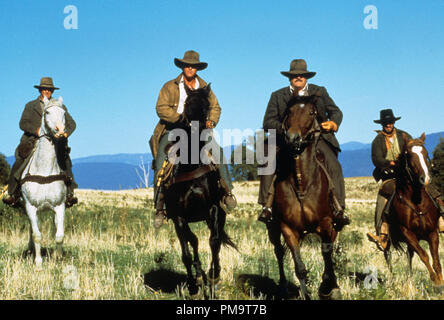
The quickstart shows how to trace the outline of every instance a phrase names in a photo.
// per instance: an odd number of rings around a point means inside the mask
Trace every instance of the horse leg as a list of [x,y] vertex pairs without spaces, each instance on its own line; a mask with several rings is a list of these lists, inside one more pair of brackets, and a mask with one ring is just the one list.
[[205,274],[201,266],[201,263],[199,258],[198,245],[198,239],[196,235],[190,229],[188,224],[186,224],[186,230],[188,241],[190,244],[193,250],[193,260],[192,264],[194,268],[195,272],[195,280],[197,285],[201,285],[201,284],[206,282],[205,275]]
[[391,245],[391,243],[392,242],[388,241],[387,246],[384,251],[384,258],[385,260],[390,273],[393,273],[392,266],[392,254],[390,249]]
[[281,229],[287,244],[290,249],[295,266],[295,273],[299,281],[302,294],[303,298],[310,301],[310,298],[307,287],[307,271],[305,265],[301,259],[300,250],[300,235],[298,231],[295,231],[286,225],[281,223]]
[[35,263],[37,268],[40,269],[42,265],[41,248],[41,234],[38,225],[37,208],[33,206],[27,201],[24,202],[26,202],[25,206],[28,217],[30,221],[32,233],[32,241],[34,249],[35,259]]
[[187,273],[187,278],[188,286],[189,290],[192,295],[196,294],[198,289],[197,290],[196,282],[193,276],[192,271],[192,257],[188,245],[188,236],[189,234],[186,230],[187,224],[183,219],[179,217],[174,219],[175,230],[179,240],[181,246],[182,252],[182,262],[184,263]]
[[433,262],[433,268],[438,278],[439,285],[442,286],[444,285],[444,281],[443,281],[441,265],[439,259],[439,237],[437,229],[429,234],[429,238],[428,241],[431,254]]
[[208,276],[209,279],[212,284],[216,284],[220,279],[220,273],[221,269],[220,265],[219,254],[222,242],[221,237],[224,231],[225,219],[226,218],[224,214],[221,214],[221,210],[217,206],[213,206],[210,211],[210,217],[207,222],[207,224],[210,229],[210,237],[209,242],[212,254],[212,258],[211,265]]
[[283,261],[285,253],[285,249],[281,241],[281,232],[279,224],[275,222],[271,222],[266,225],[267,226],[268,236],[270,241],[274,247],[274,252],[277,259],[279,271],[279,293],[283,299],[288,297],[288,291],[287,282],[284,270],[284,266]]
[[61,258],[63,254],[63,250],[62,248],[64,237],[64,223],[65,207],[65,203],[62,203],[62,204],[54,208],[55,215],[54,220],[55,218],[56,232],[55,238],[56,244],[56,256],[57,258]]
[[401,228],[401,232],[402,232],[407,242],[407,244],[413,248],[414,252],[416,252],[429,271],[430,277],[432,281],[435,285],[439,285],[440,283],[437,275],[436,275],[429,262],[429,258],[427,254],[424,250],[419,244],[419,242],[416,236],[413,232],[402,226]]
[[337,232],[334,228],[332,219],[330,217],[326,217],[320,221],[320,235],[322,243],[321,244],[321,249],[324,262],[324,271],[322,277],[322,282],[319,288],[319,295],[321,299],[329,299],[336,300],[341,298],[336,276],[334,272],[334,268],[332,256],[333,250],[333,244],[337,234]]
[[412,261],[414,254],[414,248],[409,245],[407,249],[407,256],[409,268],[409,275],[412,276],[413,274],[412,265]]

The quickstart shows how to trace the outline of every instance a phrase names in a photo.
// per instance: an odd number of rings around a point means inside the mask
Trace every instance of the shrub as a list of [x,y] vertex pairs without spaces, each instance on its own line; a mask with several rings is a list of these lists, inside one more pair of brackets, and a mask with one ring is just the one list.
[[433,182],[438,188],[441,192],[442,193],[444,193],[444,140],[442,137],[439,144],[435,147],[435,148],[433,152],[432,168],[432,172]]
[[8,179],[10,170],[10,167],[8,163],[4,154],[0,153],[0,185],[3,185],[7,184]]

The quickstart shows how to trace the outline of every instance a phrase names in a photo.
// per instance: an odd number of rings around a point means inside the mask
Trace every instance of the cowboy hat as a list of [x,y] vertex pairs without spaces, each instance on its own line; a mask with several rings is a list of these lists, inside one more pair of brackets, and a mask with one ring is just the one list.
[[375,123],[382,124],[394,123],[400,119],[402,118],[400,117],[394,117],[394,115],[392,109],[384,109],[380,111],[380,119],[378,120],[374,120]]
[[290,78],[296,76],[303,76],[307,79],[311,78],[315,76],[316,72],[312,72],[307,70],[307,65],[305,60],[303,59],[295,59],[291,61],[290,66],[290,70],[288,71],[281,71],[281,74],[285,76]]
[[190,65],[197,69],[198,70],[202,70],[206,68],[208,64],[205,62],[200,62],[199,58],[199,54],[195,51],[191,50],[185,52],[183,59],[176,58],[175,57],[174,62],[176,66],[182,69],[187,66]]
[[57,90],[60,88],[54,87],[53,81],[51,77],[43,77],[42,79],[41,77],[40,83],[39,85],[35,85],[34,88],[40,89],[44,89],[44,88],[48,89]]

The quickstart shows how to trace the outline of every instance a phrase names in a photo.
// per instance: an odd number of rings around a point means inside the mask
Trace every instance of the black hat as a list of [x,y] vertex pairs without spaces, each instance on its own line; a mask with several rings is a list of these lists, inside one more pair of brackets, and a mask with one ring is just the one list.
[[195,51],[191,50],[185,52],[184,57],[183,59],[175,58],[174,61],[175,65],[181,69],[188,65],[190,65],[194,67],[198,70],[202,70],[206,68],[208,64],[205,62],[201,62],[200,59],[199,53]]
[[400,119],[402,118],[400,117],[394,117],[394,115],[392,109],[384,109],[380,111],[380,119],[378,120],[374,120],[375,123],[382,124],[394,123]]
[[288,71],[282,71],[281,74],[289,78],[296,76],[302,76],[306,78],[307,79],[312,78],[316,73],[317,72],[308,71],[306,61],[303,59],[295,59],[291,61],[290,66],[290,70]]

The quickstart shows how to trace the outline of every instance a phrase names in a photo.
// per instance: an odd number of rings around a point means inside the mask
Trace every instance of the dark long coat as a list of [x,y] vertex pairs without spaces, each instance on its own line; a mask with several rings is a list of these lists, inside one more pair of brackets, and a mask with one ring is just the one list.
[[[24,131],[20,141],[20,145],[18,146],[16,154],[22,158],[27,158],[23,157],[27,152],[30,147],[33,147],[35,142],[38,137],[37,133],[37,129],[40,128],[42,119],[42,108],[39,97],[36,99],[31,101],[26,104],[19,123],[20,129]],[[65,130],[69,137],[74,131],[76,127],[76,123],[68,112],[66,106],[62,105],[63,109],[66,111],[65,116]]]
[[[385,173],[390,167],[390,161],[386,159],[387,151],[387,147],[385,141],[385,137],[382,133],[382,131],[377,131],[377,135],[372,142],[372,161],[375,167],[373,172],[373,176],[377,182],[381,179],[386,180],[392,176],[389,174]],[[396,133],[399,146],[400,150],[403,150],[404,146],[404,141],[402,137],[402,133],[406,134],[409,139],[412,139],[411,135],[406,132],[396,128]]]
[[[282,134],[282,122],[283,122],[287,105],[293,96],[290,90],[289,85],[272,93],[267,107],[263,122],[263,129],[267,130],[272,129],[276,129],[278,134]],[[318,122],[321,123],[330,120],[336,123],[339,129],[343,116],[342,112],[329,95],[325,87],[319,86],[312,84],[308,84],[308,94],[317,96],[318,98],[316,103],[316,107],[318,112]],[[340,149],[339,143],[333,132],[323,132],[321,136],[330,146],[334,147],[336,154]]]

